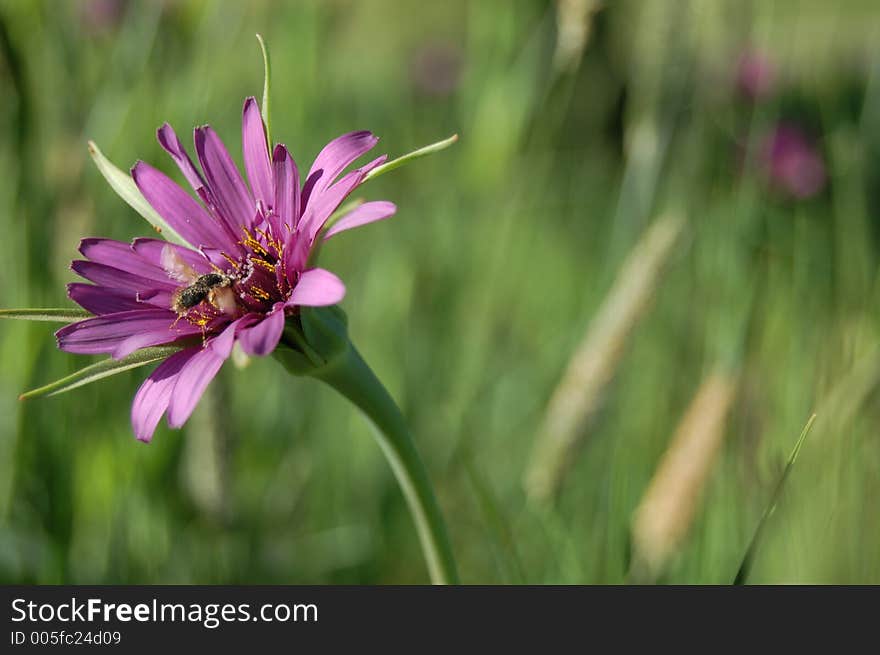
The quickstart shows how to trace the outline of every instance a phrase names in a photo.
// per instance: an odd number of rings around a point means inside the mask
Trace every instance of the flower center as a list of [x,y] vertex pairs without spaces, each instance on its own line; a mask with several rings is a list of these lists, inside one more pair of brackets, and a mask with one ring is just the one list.
[[243,227],[244,237],[240,242],[249,253],[233,263],[234,275],[234,282],[232,286],[236,301],[245,311],[256,312],[268,312],[276,302],[285,300],[291,291],[283,266],[283,242],[275,238],[266,231],[258,228],[253,232]]
[[[189,284],[178,289],[173,298],[173,308],[181,317],[205,330],[222,321],[248,313],[268,313],[277,302],[283,302],[290,294],[292,288],[285,270],[283,242],[275,238],[267,230],[243,228],[243,237],[239,242],[247,253],[236,258],[224,252],[220,254],[229,262],[229,269],[194,277],[195,273],[190,269],[186,280]],[[184,270],[183,265],[172,263],[170,269]]]

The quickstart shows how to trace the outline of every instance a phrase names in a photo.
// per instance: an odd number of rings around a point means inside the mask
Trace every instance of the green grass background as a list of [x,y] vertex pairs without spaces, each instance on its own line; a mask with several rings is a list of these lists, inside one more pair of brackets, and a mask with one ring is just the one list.
[[[880,402],[878,247],[880,243],[880,10],[870,0],[743,2],[608,1],[593,18],[587,50],[570,71],[555,70],[556,3],[534,1],[129,2],[116,23],[97,29],[82,18],[88,2],[0,2],[0,307],[63,306],[78,238],[101,235],[127,240],[150,232],[147,225],[112,192],[88,159],[86,141],[93,138],[112,160],[125,167],[140,158],[177,173],[154,139],[155,128],[167,119],[187,143],[191,126],[211,122],[239,161],[242,99],[262,91],[262,63],[254,33],[265,35],[273,56],[273,138],[288,144],[303,169],[327,140],[347,130],[371,129],[392,157],[458,131],[457,146],[369,183],[362,195],[399,204],[395,218],[334,239],[322,252],[322,263],[345,279],[352,338],[407,415],[446,516],[463,581],[470,583],[622,583],[627,577],[630,517],[698,384],[720,362],[741,372],[741,384],[726,425],[726,440],[686,543],[663,579],[673,583],[730,583],[798,434],[812,411],[819,413],[758,550],[750,582],[880,583]],[[71,372],[92,360],[56,351],[52,324],[0,322],[0,581],[30,583],[419,583],[428,580],[413,526],[393,476],[360,416],[328,387],[288,376],[271,357],[239,370],[227,365],[183,431],[160,428],[149,447],[133,440],[128,417],[131,398],[147,369],[134,370],[59,397],[19,403],[17,394]],[[668,208],[686,213],[689,222],[648,313],[640,321],[553,511],[537,511],[527,503],[520,483],[547,401],[626,255],[655,216]],[[739,152],[782,119],[797,121],[817,134],[830,181],[816,198],[792,202],[769,189]],[[763,50],[779,70],[776,92],[754,106],[737,97],[731,81],[739,54],[749,46]],[[420,61],[442,49],[456,79],[449,91],[428,92]]]

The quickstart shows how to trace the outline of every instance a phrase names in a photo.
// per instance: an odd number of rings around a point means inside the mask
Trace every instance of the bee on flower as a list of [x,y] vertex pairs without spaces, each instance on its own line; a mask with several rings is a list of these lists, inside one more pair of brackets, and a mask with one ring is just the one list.
[[166,414],[169,425],[178,428],[188,419],[204,391],[238,343],[245,353],[257,356],[269,355],[278,345],[288,317],[296,314],[300,307],[334,305],[344,298],[345,286],[338,277],[326,269],[309,266],[309,257],[317,243],[342,231],[391,216],[396,212],[395,204],[384,201],[365,202],[325,229],[328,219],[375,168],[387,160],[385,155],[347,173],[343,171],[376,145],[378,138],[366,130],[344,134],[326,145],[302,181],[297,167],[286,146],[278,143],[270,154],[265,125],[255,98],[244,102],[242,136],[246,183],[219,137],[209,125],[194,129],[197,167],[168,123],[158,129],[158,140],[193,189],[193,196],[153,166],[139,161],[130,173],[144,199],[180,238],[184,245],[153,238],[137,238],[131,244],[103,238],[85,238],[79,246],[84,259],[74,261],[71,268],[87,281],[69,284],[69,298],[96,316],[64,326],[55,334],[61,350],[85,354],[108,353],[117,360],[145,347],[169,344],[183,346],[154,369],[135,395],[131,417],[136,438],[149,442],[161,417]]

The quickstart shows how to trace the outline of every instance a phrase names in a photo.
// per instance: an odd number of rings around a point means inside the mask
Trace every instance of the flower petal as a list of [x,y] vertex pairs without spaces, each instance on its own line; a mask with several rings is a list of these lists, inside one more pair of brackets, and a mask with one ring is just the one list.
[[284,224],[292,231],[296,226],[300,216],[300,200],[299,177],[297,166],[287,149],[284,145],[280,144],[275,147],[273,156],[275,181],[275,199],[274,210]]
[[359,169],[349,173],[333,186],[317,195],[313,194],[312,199],[301,219],[303,231],[311,244],[326,221],[352,191],[359,185],[363,178],[363,174]]
[[209,186],[212,198],[216,202],[218,213],[235,235],[242,234],[242,227],[249,227],[253,216],[255,204],[238,170],[223,143],[210,126],[203,126],[195,130],[194,137],[197,154]]
[[185,322],[174,326],[176,315],[173,311],[150,308],[108,314],[73,323],[62,328],[55,333],[59,348],[67,352],[82,354],[113,353],[122,342],[134,335],[142,333],[154,333],[164,338],[153,343],[169,343],[182,337],[200,333],[200,329]]
[[148,308],[145,303],[139,300],[134,292],[82,283],[70,283],[67,287],[69,297],[75,302],[88,311],[94,314],[101,315]]
[[245,101],[243,112],[242,126],[243,158],[248,179],[255,201],[262,201],[266,207],[273,207],[275,200],[274,177],[268,151],[266,132],[257,102],[252,96]]
[[136,238],[131,245],[132,250],[145,260],[153,263],[165,272],[166,280],[170,277],[162,266],[163,258],[162,252],[167,248],[171,248],[181,260],[200,274],[207,273],[213,270],[210,260],[203,252],[180,246],[159,239],[143,238]]
[[306,306],[323,306],[336,304],[342,300],[345,295],[345,287],[343,283],[336,275],[325,269],[315,268],[302,273],[286,304],[289,307],[297,305]]
[[345,168],[376,145],[379,139],[368,131],[356,131],[339,136],[326,145],[317,156],[307,176],[303,192],[303,203],[307,206],[309,198],[319,194],[333,183]]
[[311,241],[307,240],[298,227],[289,236],[283,253],[284,263],[281,271],[288,277],[288,282],[292,285],[296,283],[299,272],[305,268],[311,249]]
[[197,353],[191,358],[181,370],[174,385],[168,408],[168,424],[173,428],[181,427],[192,413],[208,385],[215,376],[231,352],[239,321],[234,321],[221,334],[213,338]]
[[326,231],[325,240],[340,232],[357,227],[392,216],[396,211],[396,204],[386,201],[374,201],[363,204],[341,218]]
[[149,330],[140,330],[136,333],[120,341],[116,347],[110,354],[113,359],[121,359],[142,348],[166,344],[183,336],[195,336],[202,331],[188,324],[181,327],[182,333],[170,333],[168,327]]
[[141,385],[134,398],[131,409],[131,421],[135,436],[139,441],[150,442],[161,417],[167,409],[175,383],[181,370],[202,348],[197,346],[175,353],[162,362]]
[[284,305],[278,302],[271,312],[261,321],[251,327],[242,328],[237,337],[244,352],[250,355],[261,356],[267,355],[273,351],[277,345],[284,329],[285,322]]
[[150,204],[187,242],[197,248],[201,245],[226,249],[230,252],[239,252],[240,247],[225,229],[207,213],[205,209],[169,177],[147,164],[139,161],[132,169],[131,174],[141,192]]
[[[110,239],[94,238],[87,238],[80,241],[79,251],[91,261],[106,265],[121,270],[138,275],[146,279],[156,281],[166,285],[171,282],[167,273],[161,266],[158,260],[152,261],[141,256],[134,250],[131,244]],[[175,244],[169,244],[180,250],[185,251],[189,250]],[[166,244],[169,242],[161,241],[160,243]]]
[[200,173],[193,163],[187,152],[171,126],[166,122],[157,131],[157,138],[160,144],[163,148],[174,160],[195,191],[206,186],[206,184]]
[[173,292],[177,285],[166,275],[164,280],[149,278],[105,264],[86,260],[74,260],[71,264],[71,269],[84,278],[99,285],[111,288],[128,290],[135,293],[158,289]]

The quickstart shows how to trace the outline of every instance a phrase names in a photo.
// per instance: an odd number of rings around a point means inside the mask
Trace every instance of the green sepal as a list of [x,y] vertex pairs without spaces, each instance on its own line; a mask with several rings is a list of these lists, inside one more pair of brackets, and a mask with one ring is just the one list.
[[175,346],[163,346],[142,349],[122,359],[117,360],[110,358],[85,367],[67,376],[41,387],[26,392],[18,396],[20,400],[57,395],[125,371],[152,363],[167,358],[183,348]]
[[281,363],[290,374],[297,376],[304,376],[316,368],[306,355],[283,344],[279,344],[273,352],[273,356]]
[[347,317],[341,308],[335,305],[327,307],[304,307],[301,311],[301,322],[306,342],[321,358],[325,362],[330,362],[346,352],[350,344],[347,329]]
[[365,176],[364,181],[368,181],[417,159],[443,150],[456,143],[459,137],[455,134],[446,139],[423,147],[401,156],[391,161],[385,163],[373,169]]
[[261,34],[256,34],[261,49],[264,66],[264,81],[261,111],[262,116],[265,126],[267,139],[268,149],[270,156],[273,150],[271,135],[270,92],[271,82],[271,68],[268,48]]
[[273,354],[293,375],[312,375],[346,354],[350,346],[347,330],[347,318],[342,309],[337,306],[328,307],[302,307],[297,315],[288,318],[280,344]]
[[68,323],[74,322],[92,317],[94,315],[86,311],[73,308],[23,308],[21,309],[0,309],[0,318],[14,319],[35,321]]
[[93,141],[88,141],[89,152],[96,166],[114,191],[132,208],[152,225],[152,227],[165,239],[183,246],[191,247],[153,208],[141,193],[131,176],[117,167],[104,155]]

